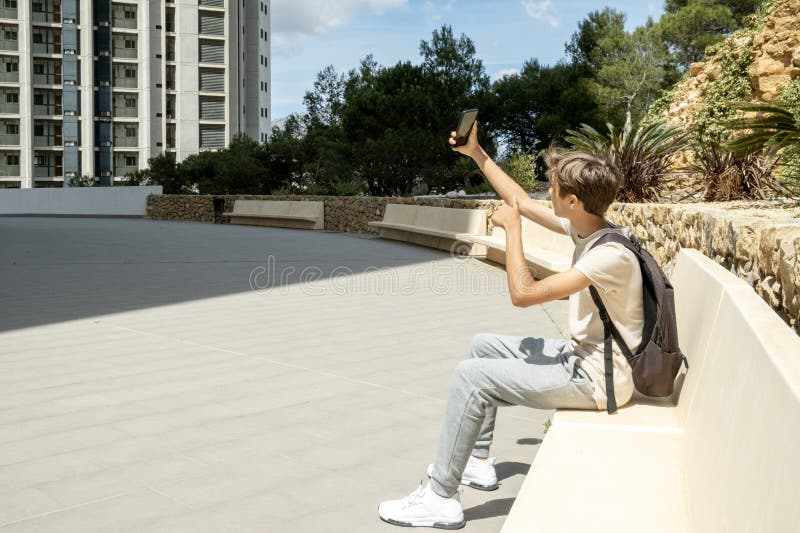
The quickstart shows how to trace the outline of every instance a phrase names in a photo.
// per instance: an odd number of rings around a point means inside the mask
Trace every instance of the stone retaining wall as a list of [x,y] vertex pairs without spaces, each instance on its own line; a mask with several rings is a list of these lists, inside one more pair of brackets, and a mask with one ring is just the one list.
[[[609,218],[616,224],[629,226],[662,266],[669,271],[681,247],[696,248],[745,280],[794,328],[800,333],[800,217],[793,210],[730,209],[731,204],[615,204],[609,212]],[[232,211],[235,199],[305,200],[325,202],[325,230],[358,233],[377,232],[366,223],[381,220],[387,203],[398,203],[460,208],[486,209],[489,215],[493,208],[503,203],[498,200],[415,198],[302,196],[264,196],[230,195],[217,197],[225,200],[225,211]],[[212,196],[170,195],[152,195],[147,200],[147,218],[159,220],[185,220],[207,222],[214,221]]]

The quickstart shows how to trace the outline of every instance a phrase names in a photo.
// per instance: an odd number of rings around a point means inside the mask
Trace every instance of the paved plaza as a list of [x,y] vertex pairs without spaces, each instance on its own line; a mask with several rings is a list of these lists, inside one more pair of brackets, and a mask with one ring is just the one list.
[[[478,331],[562,338],[566,332],[566,301],[521,310],[510,305],[503,270],[478,260],[454,258],[440,251],[352,234],[138,219],[34,218],[0,218],[0,532],[363,532],[404,531],[379,521],[376,508],[380,500],[405,496],[420,482],[434,453],[452,369],[468,354],[470,339]],[[499,532],[538,447],[550,412],[516,407],[500,409],[493,452],[502,486],[492,493],[463,488],[467,532]]]

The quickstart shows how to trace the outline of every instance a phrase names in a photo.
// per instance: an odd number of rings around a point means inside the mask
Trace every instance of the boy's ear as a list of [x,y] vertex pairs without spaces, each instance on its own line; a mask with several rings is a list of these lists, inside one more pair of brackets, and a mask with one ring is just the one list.
[[574,194],[570,194],[569,197],[569,201],[570,207],[578,207],[581,202],[579,198]]

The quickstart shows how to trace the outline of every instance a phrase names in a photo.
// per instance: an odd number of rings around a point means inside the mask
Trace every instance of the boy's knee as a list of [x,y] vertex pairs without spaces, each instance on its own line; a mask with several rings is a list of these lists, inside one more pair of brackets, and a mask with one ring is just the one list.
[[473,336],[470,345],[470,355],[475,358],[484,357],[492,346],[496,337],[495,335],[487,333],[478,333]]
[[453,383],[460,386],[471,382],[471,377],[474,372],[475,360],[461,360],[456,366],[453,372]]

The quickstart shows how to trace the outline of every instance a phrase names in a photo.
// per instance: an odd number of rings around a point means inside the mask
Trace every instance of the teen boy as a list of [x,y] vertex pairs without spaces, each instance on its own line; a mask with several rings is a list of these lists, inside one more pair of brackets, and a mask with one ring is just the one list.
[[[611,318],[628,346],[640,345],[643,323],[641,270],[636,256],[618,243],[607,243],[590,249],[595,240],[610,231],[628,232],[627,228],[612,228],[604,216],[621,185],[606,160],[585,152],[549,150],[545,157],[553,207],[552,211],[530,199],[526,192],[494,163],[477,143],[477,123],[464,146],[455,147],[455,131],[451,135],[451,148],[473,159],[505,203],[491,216],[495,225],[505,228],[507,280],[512,303],[521,308],[569,297],[569,341],[479,333],[472,339],[471,358],[458,364],[453,374],[435,461],[429,468],[430,482],[403,499],[382,502],[378,514],[383,521],[402,526],[429,526],[456,530],[465,524],[458,488],[460,483],[482,490],[497,489],[497,476],[489,454],[497,406],[522,405],[540,409],[570,408],[602,410],[606,408],[604,372],[603,325],[587,287],[596,286]],[[572,269],[537,281],[532,278],[523,256],[520,215],[553,231],[570,235],[575,243]],[[615,343],[613,349],[613,382],[619,407],[629,401],[634,389],[630,366]]]

